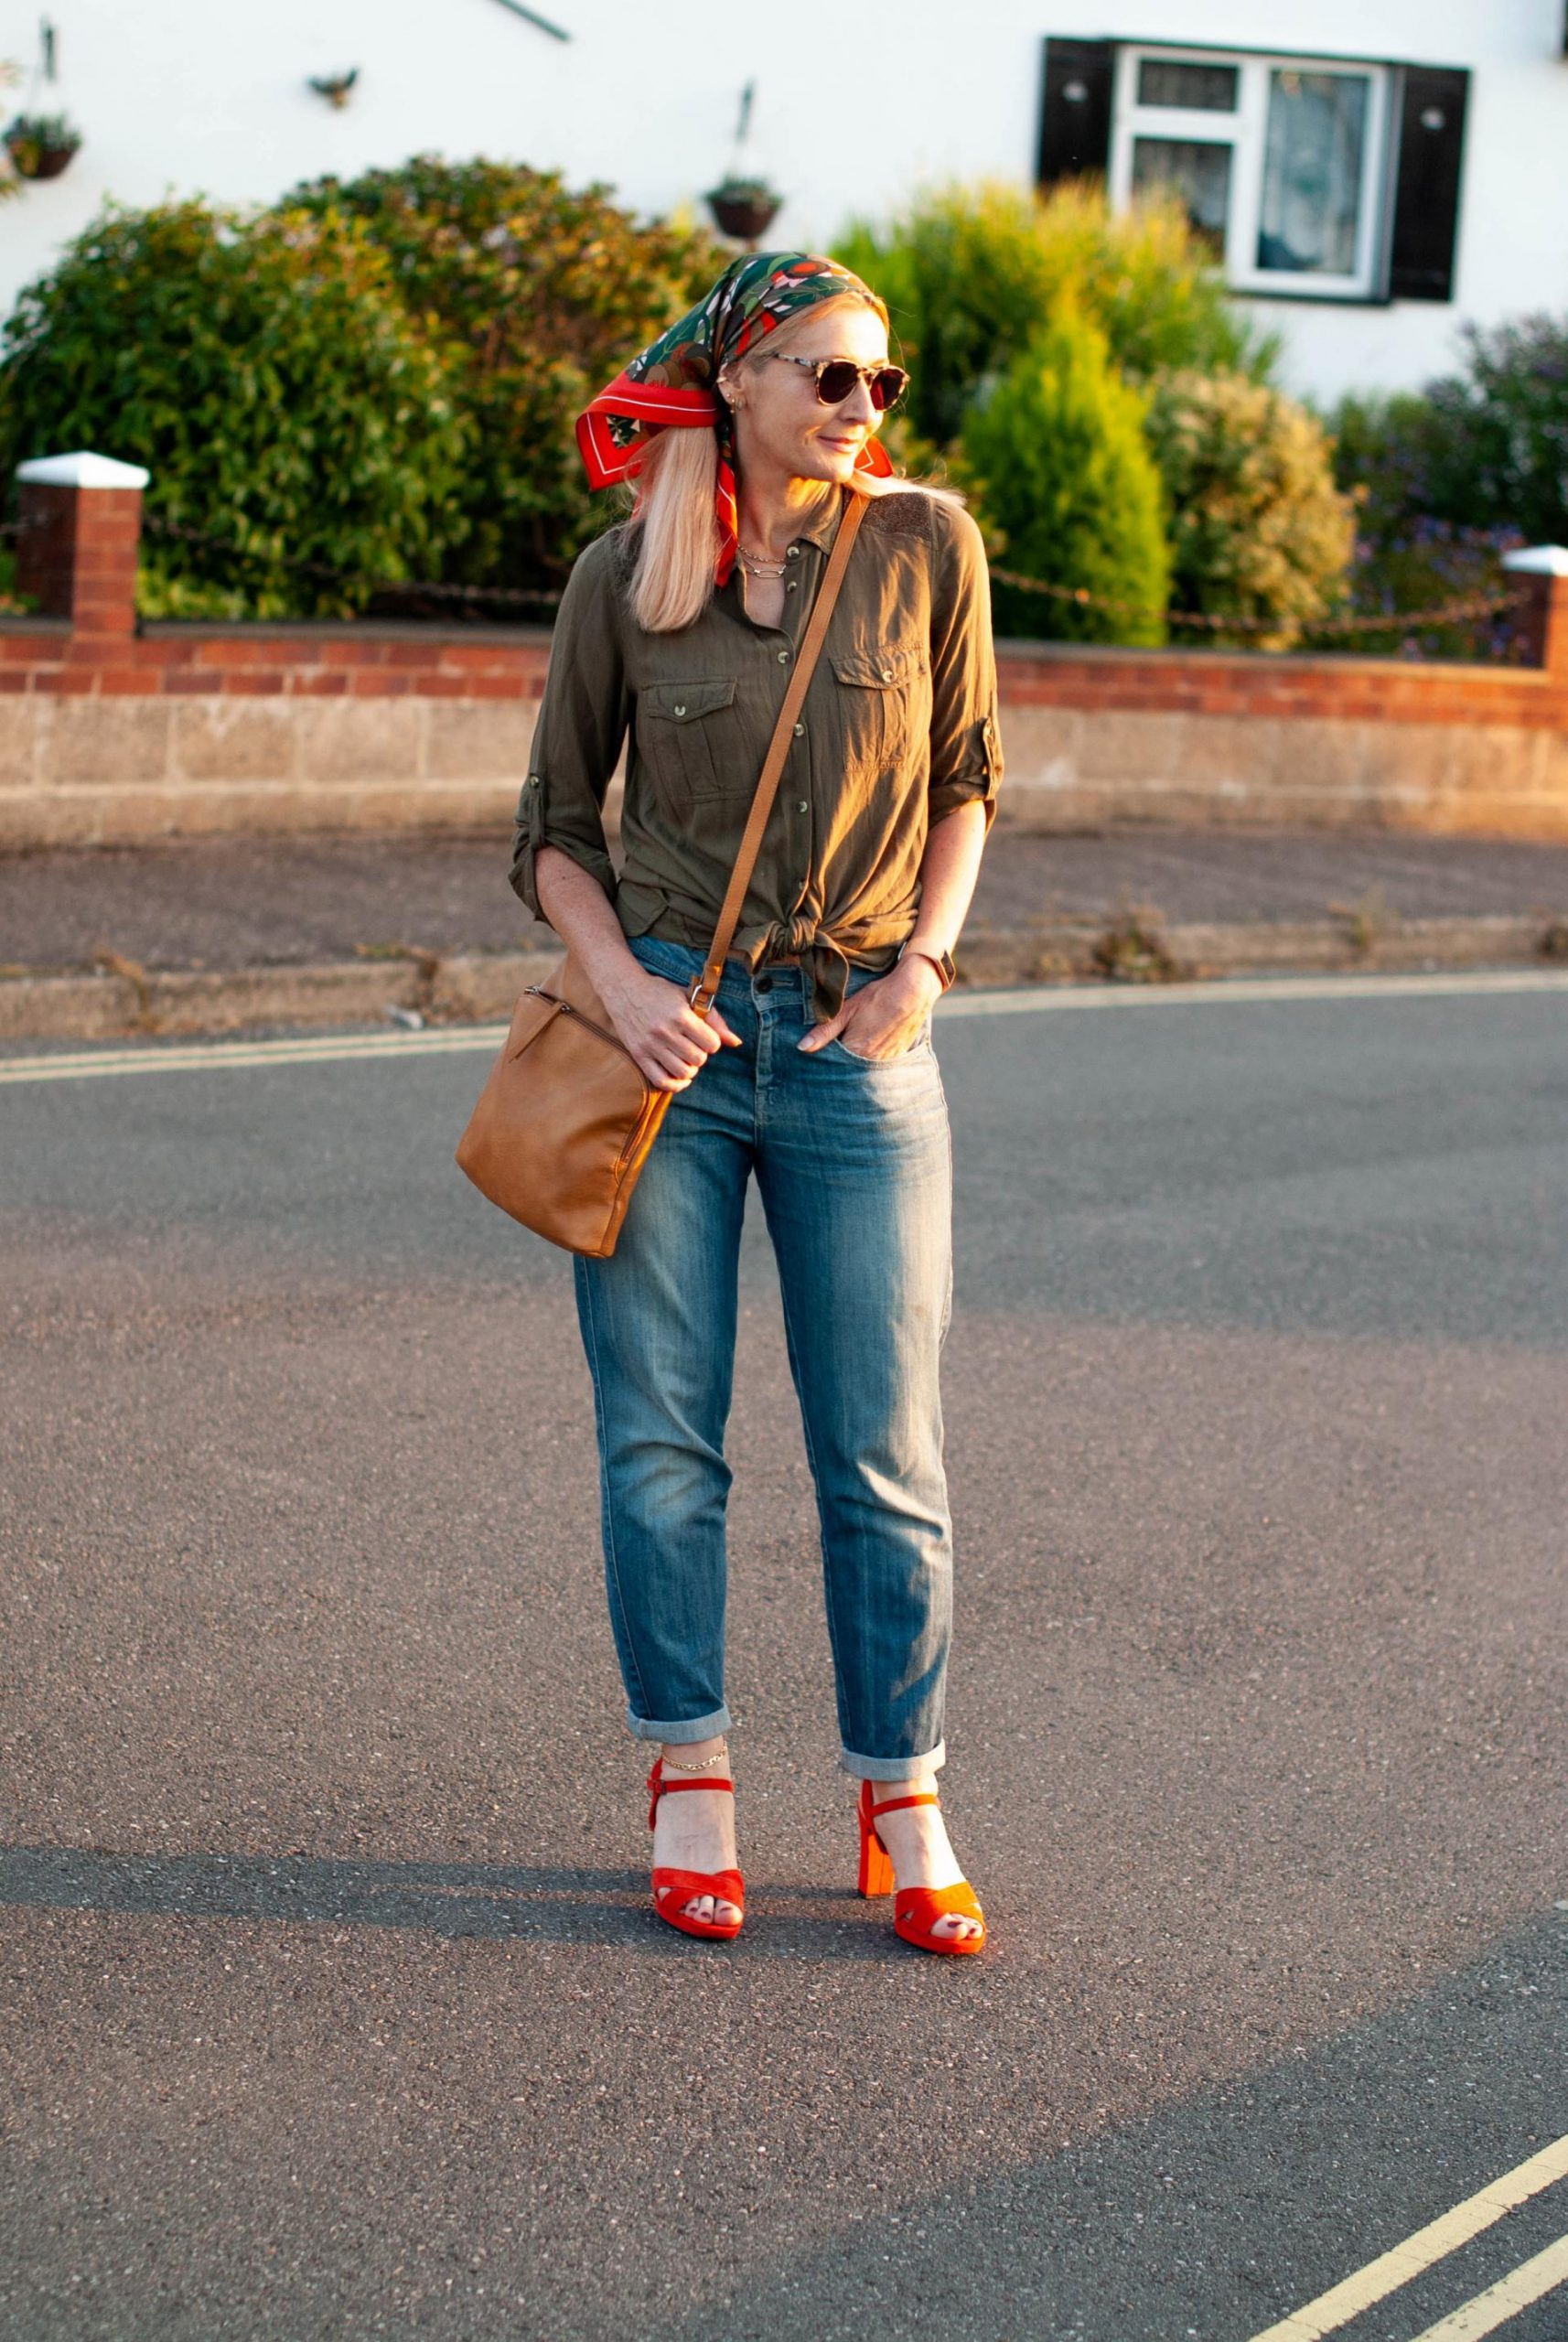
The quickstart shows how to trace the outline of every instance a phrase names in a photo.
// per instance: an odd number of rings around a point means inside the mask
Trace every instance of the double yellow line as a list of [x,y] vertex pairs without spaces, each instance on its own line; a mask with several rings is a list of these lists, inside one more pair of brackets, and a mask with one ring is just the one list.
[[[1098,985],[980,990],[950,994],[938,1005],[938,1021],[997,1015],[1191,1005],[1213,1007],[1241,1003],[1335,1001],[1568,992],[1568,971],[1520,969],[1402,975],[1252,978],[1163,985]],[[68,1080],[154,1072],[245,1068],[483,1052],[498,1049],[508,1027],[499,1023],[426,1030],[287,1037],[274,1040],[151,1043],[112,1049],[32,1055],[0,1060],[0,1084]]]
[[[1251,2342],[1318,2342],[1479,2234],[1523,2203],[1568,2175],[1568,2139],[1566,2135],[1525,2161],[1310,2303],[1253,2337]],[[1565,2235],[1435,2324],[1412,2338],[1412,2342],[1475,2342],[1568,2280],[1568,2239]]]
[[497,1050],[508,1029],[504,1023],[410,1032],[295,1037],[268,1041],[147,1044],[134,1047],[0,1059],[0,1083],[54,1081],[143,1073],[336,1062],[354,1058],[402,1058]]

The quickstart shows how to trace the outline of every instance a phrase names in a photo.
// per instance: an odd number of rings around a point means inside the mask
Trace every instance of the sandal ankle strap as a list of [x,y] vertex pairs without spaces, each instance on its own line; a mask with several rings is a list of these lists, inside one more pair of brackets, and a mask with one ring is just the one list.
[[922,1805],[939,1805],[940,1800],[937,1793],[928,1792],[909,1795],[869,1805],[869,1813],[873,1818],[887,1811]]
[[734,1780],[724,1777],[696,1776],[670,1779],[663,1777],[661,1769],[662,1760],[658,1758],[650,1770],[646,1784],[650,1795],[649,1828],[655,1828],[657,1804],[661,1795],[686,1790],[714,1790],[734,1793]]

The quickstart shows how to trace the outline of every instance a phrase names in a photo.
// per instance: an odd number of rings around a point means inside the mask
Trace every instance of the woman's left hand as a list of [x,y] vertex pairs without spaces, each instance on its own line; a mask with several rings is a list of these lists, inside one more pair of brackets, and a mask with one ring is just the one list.
[[815,1052],[837,1037],[852,1054],[877,1061],[898,1057],[916,1045],[932,1004],[942,990],[940,975],[929,961],[912,954],[902,959],[885,975],[872,980],[848,997],[833,1017],[816,1024],[798,1046],[804,1053]]

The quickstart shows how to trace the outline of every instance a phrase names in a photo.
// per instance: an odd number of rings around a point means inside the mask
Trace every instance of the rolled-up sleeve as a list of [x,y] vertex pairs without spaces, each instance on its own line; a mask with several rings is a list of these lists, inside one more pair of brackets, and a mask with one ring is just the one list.
[[987,832],[995,814],[997,791],[1003,773],[988,571],[981,531],[966,510],[944,502],[937,512],[938,557],[931,615],[932,712],[928,822],[933,827],[962,803],[977,799],[984,803]]
[[510,885],[535,917],[543,918],[537,893],[536,857],[542,845],[556,846],[589,871],[613,902],[618,884],[602,822],[605,798],[625,739],[628,720],[616,574],[617,546],[602,537],[585,549],[573,568],[559,607],[546,679],[516,815]]

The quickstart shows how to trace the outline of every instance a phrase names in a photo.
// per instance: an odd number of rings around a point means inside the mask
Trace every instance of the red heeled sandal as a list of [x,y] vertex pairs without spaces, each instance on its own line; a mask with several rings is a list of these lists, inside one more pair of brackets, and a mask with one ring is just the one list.
[[[744,1878],[738,1868],[708,1875],[671,1866],[656,1866],[651,1873],[653,1905],[658,1915],[673,1928],[695,1937],[729,1940],[738,1933],[744,1918]],[[664,1779],[661,1757],[655,1761],[646,1782],[650,1793],[649,1828],[655,1829],[658,1802],[662,1795],[686,1789],[710,1789],[735,1793],[732,1779],[694,1776],[690,1778]],[[705,1895],[734,1904],[742,1916],[732,1921],[719,1922],[687,1915],[680,1906]]]
[[[978,1953],[986,1940],[983,1910],[966,1879],[939,1888],[919,1887],[901,1889],[896,1895],[894,1928],[899,1938],[924,1950],[947,1954]],[[859,1801],[860,1851],[858,1890],[863,1896],[873,1897],[895,1892],[895,1867],[875,1828],[875,1817],[887,1810],[924,1804],[940,1805],[940,1798],[930,1791],[873,1802],[873,1783],[864,1780]],[[963,1937],[936,1936],[931,1932],[938,1919],[954,1913],[978,1922],[981,1933]]]

